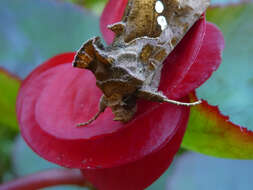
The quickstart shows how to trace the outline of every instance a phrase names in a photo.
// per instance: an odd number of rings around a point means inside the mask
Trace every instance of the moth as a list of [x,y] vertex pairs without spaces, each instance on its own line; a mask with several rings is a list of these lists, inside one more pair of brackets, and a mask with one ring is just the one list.
[[160,80],[161,70],[163,66],[163,62],[192,26],[201,16],[209,5],[209,0],[129,0],[123,16],[122,21],[108,26],[115,34],[114,42],[105,48],[98,37],[88,40],[78,51],[73,62],[74,67],[91,70],[96,78],[96,85],[100,88],[103,93],[99,103],[99,110],[95,116],[86,122],[77,125],[82,126],[87,125],[95,120],[109,106],[114,114],[114,120],[125,123],[131,120],[136,112],[137,108],[136,103],[137,99],[143,99],[156,102],[166,102],[179,105],[192,106],[200,103],[200,101],[189,103],[180,102],[168,99],[163,93],[158,91],[158,87]]

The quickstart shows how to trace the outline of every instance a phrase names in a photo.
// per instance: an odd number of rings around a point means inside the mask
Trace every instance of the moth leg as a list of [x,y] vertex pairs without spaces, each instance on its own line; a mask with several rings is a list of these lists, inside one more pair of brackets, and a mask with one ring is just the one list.
[[87,125],[91,123],[96,120],[99,116],[100,114],[104,112],[107,106],[104,96],[104,95],[100,98],[99,105],[99,110],[91,119],[86,122],[81,123],[77,124],[77,127],[82,127]]
[[201,100],[197,100],[199,101],[189,103],[183,102],[178,101],[169,99],[161,92],[158,92],[154,90],[150,89],[151,90],[145,89],[141,89],[137,91],[137,97],[143,99],[155,102],[165,102],[178,105],[187,106],[193,106],[197,105],[201,103]]

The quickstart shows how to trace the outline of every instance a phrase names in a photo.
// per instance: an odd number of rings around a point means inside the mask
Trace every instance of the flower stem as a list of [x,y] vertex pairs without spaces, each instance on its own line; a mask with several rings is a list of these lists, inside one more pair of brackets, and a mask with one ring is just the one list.
[[0,186],[0,190],[34,190],[47,187],[59,185],[75,185],[82,186],[91,187],[90,183],[86,181],[80,171],[81,170],[71,169],[52,169],[48,170],[33,174],[14,180],[1,185]]

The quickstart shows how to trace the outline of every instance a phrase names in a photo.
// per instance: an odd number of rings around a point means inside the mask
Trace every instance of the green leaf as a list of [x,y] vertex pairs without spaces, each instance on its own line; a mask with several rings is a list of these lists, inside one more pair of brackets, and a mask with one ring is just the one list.
[[63,1],[67,1],[78,5],[83,7],[91,9],[93,11],[99,15],[100,15],[104,7],[108,0],[65,0]]
[[244,3],[246,4],[241,4],[222,7],[216,7],[208,10],[207,15],[208,20],[218,25],[224,35],[226,44],[223,56],[223,60],[221,65],[219,68],[207,82],[197,90],[199,98],[200,97],[207,100],[212,105],[218,105],[222,113],[230,116],[231,121],[242,126],[246,127],[251,130],[253,130],[253,103],[252,99],[253,89],[253,73],[252,75],[253,67],[253,40],[252,36],[253,30],[253,3]]
[[[108,0],[97,0],[95,1],[91,0],[87,0],[87,5],[85,5],[99,15],[101,14]],[[94,3],[95,2],[97,3]]]
[[4,127],[8,127],[10,131],[17,132],[18,130],[18,126],[16,116],[15,106],[16,104],[16,99],[19,87],[21,83],[20,79],[14,76],[13,76],[6,71],[0,68],[0,126],[2,126],[0,129],[0,139],[2,135],[3,137],[3,129]]
[[[189,124],[183,142],[183,147],[195,151],[209,155],[226,158],[249,159],[253,159],[253,103],[252,99],[253,89],[253,66],[252,62],[253,58],[253,40],[252,36],[253,30],[253,3],[243,4],[212,8],[208,10],[207,15],[208,20],[217,24],[222,31],[225,37],[226,45],[223,57],[223,61],[220,67],[206,83],[197,90],[198,96],[207,100],[212,105],[219,105],[220,110],[205,103],[191,108],[191,114]],[[228,117],[223,116],[222,114],[230,116],[230,122]],[[240,127],[241,126],[247,127],[247,129]]]
[[[205,100],[203,103],[197,106],[191,107],[191,112],[187,130],[183,139],[182,146],[187,149],[202,153],[208,155],[225,158],[248,159],[253,159],[253,132],[249,131],[245,128],[240,127],[230,122],[228,117],[222,115],[218,109],[218,107],[210,106]],[[196,97],[193,95],[191,95],[191,101],[196,101]]]
[[13,76],[6,71],[0,68],[0,156],[0,182],[2,178],[5,171],[6,172],[10,167],[10,163],[11,165],[9,158],[11,151],[12,145],[12,141],[18,132],[19,131],[17,122],[15,108],[17,92],[21,82],[17,77]]

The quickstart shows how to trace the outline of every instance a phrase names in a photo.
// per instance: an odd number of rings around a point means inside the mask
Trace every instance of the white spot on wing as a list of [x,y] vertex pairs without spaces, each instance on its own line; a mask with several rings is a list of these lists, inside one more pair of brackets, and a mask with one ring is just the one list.
[[158,0],[155,5],[155,9],[157,13],[162,13],[164,10],[164,6],[162,2]]
[[161,26],[161,30],[165,30],[166,29],[168,25],[165,17],[163,16],[158,16],[157,19],[158,24]]

